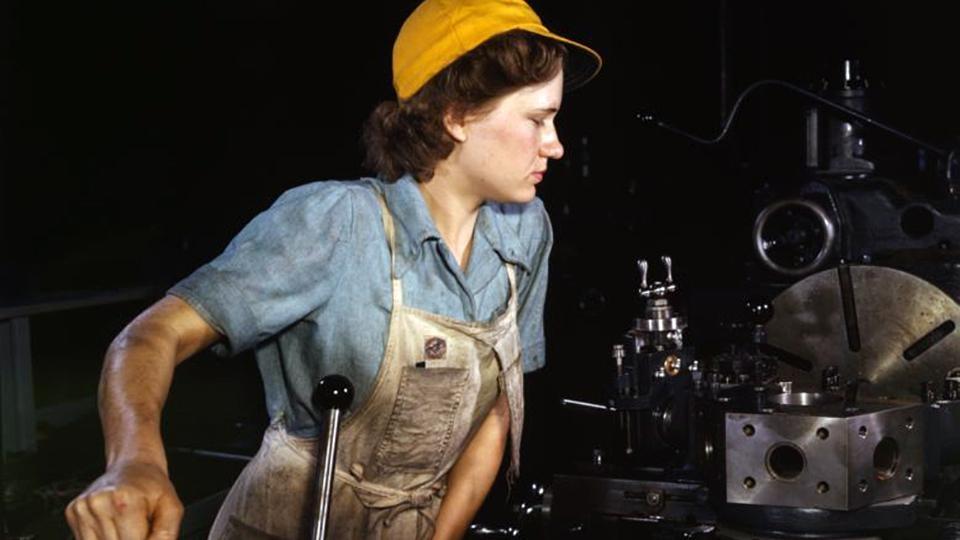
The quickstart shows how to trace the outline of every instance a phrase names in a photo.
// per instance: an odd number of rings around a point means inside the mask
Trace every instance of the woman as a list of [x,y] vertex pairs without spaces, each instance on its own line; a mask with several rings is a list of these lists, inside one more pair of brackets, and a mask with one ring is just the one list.
[[108,454],[108,471],[69,506],[66,516],[79,539],[174,534],[183,510],[169,481],[158,429],[160,410],[176,363],[208,345],[229,354],[255,346],[272,422],[259,451],[232,488],[211,532],[211,538],[302,538],[310,532],[317,411],[310,405],[310,391],[323,374],[344,373],[356,384],[357,398],[341,429],[330,531],[333,538],[456,538],[462,536],[493,483],[509,438],[510,476],[517,472],[523,416],[522,372],[543,366],[542,313],[551,233],[548,218],[534,192],[550,161],[564,153],[554,126],[566,75],[568,86],[583,83],[599,70],[599,56],[587,48],[549,32],[523,0],[427,0],[406,20],[393,49],[393,78],[398,100],[379,105],[366,126],[367,163],[379,173],[377,179],[309,184],[285,193],[270,209],[253,220],[219,257],[178,284],[120,334],[107,353],[101,391],[101,409]]

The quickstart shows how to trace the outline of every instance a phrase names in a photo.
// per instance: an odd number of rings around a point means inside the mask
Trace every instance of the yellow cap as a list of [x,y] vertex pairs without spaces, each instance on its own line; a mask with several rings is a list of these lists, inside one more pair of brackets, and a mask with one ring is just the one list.
[[399,100],[405,100],[413,95],[436,74],[466,53],[496,35],[513,30],[523,30],[567,44],[571,53],[566,72],[565,87],[572,88],[583,85],[599,72],[602,62],[600,55],[588,47],[550,32],[542,23],[538,15],[522,0],[424,0],[405,22],[394,44],[392,61],[394,86]]

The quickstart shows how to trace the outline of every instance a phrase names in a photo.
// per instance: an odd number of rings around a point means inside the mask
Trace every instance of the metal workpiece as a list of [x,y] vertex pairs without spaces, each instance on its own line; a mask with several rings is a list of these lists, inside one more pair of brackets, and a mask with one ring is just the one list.
[[[840,402],[842,399],[838,395],[814,392],[783,392],[785,393],[774,394],[768,397],[769,402],[774,404],[783,406],[806,407],[831,404]],[[782,388],[786,388],[785,383],[779,383]],[[790,388],[792,388],[792,382],[788,382]]]
[[674,313],[669,303],[664,299],[657,299],[650,301],[644,318],[639,318],[635,320],[634,332],[660,332],[681,331],[686,327],[686,323],[684,319]]
[[780,399],[780,403],[788,403],[772,413],[726,413],[725,418],[725,441],[726,497],[728,503],[836,510],[852,510],[874,504],[919,494],[924,484],[924,435],[926,418],[923,405],[895,403],[863,402],[856,413],[846,413],[837,401],[822,402],[812,393],[795,400]]
[[647,301],[643,317],[635,318],[633,327],[628,334],[642,341],[644,346],[655,344],[658,340],[656,336],[650,336],[650,334],[656,334],[675,342],[677,348],[682,347],[682,334],[687,325],[685,318],[679,315],[666,298],[654,298]]
[[814,274],[790,287],[773,300],[775,314],[767,325],[768,344],[810,361],[812,368],[807,370],[781,363],[779,376],[793,381],[797,390],[818,391],[824,387],[852,380],[865,380],[858,390],[862,398],[890,398],[920,402],[924,381],[943,381],[950,371],[960,364],[960,332],[954,331],[960,319],[960,306],[937,287],[913,275],[889,268],[865,266],[843,266]]

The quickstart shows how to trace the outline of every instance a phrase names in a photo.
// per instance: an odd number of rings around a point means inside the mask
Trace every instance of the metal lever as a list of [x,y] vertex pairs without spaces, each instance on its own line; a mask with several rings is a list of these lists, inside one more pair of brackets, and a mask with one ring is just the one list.
[[641,275],[641,291],[647,289],[648,285],[647,277],[648,275],[648,265],[647,261],[643,259],[640,259],[636,262]]
[[560,404],[567,406],[572,406],[586,409],[610,411],[617,411],[618,409],[613,406],[565,398],[563,398]]
[[327,526],[329,519],[339,427],[341,413],[349,409],[354,397],[354,388],[349,379],[340,375],[329,375],[322,378],[315,388],[312,397],[314,407],[322,411],[325,427],[324,443],[319,452],[317,464],[317,483],[320,487],[316,504],[317,511],[312,536],[312,540],[324,540],[327,536]]
[[639,290],[640,296],[644,298],[663,298],[668,294],[676,291],[677,287],[673,280],[672,265],[672,259],[668,256],[661,256],[661,261],[666,269],[666,278],[663,282],[657,281],[650,283],[648,280],[648,271],[649,267],[646,259],[638,259],[637,265],[641,275],[641,286]]

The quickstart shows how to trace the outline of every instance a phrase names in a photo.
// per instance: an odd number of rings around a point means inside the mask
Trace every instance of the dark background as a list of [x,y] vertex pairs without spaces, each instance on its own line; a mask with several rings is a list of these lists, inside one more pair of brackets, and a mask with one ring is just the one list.
[[[242,226],[288,188],[313,180],[362,176],[359,127],[375,104],[391,97],[389,53],[396,32],[415,1],[332,4],[306,1],[68,2],[10,0],[0,8],[0,303],[13,306],[135,288],[144,292],[133,301],[35,316],[31,319],[34,385],[40,423],[37,454],[10,457],[4,469],[8,530],[55,530],[62,505],[102,468],[101,441],[92,401],[103,351],[124,323],[180,278],[218,253]],[[636,121],[637,112],[654,110],[660,119],[700,135],[713,136],[738,93],[756,79],[779,78],[807,87],[838,70],[842,58],[861,59],[880,119],[942,147],[956,146],[960,114],[955,37],[958,8],[944,2],[735,2],[682,0],[673,2],[531,2],[551,29],[589,44],[604,56],[605,68],[591,85],[567,95],[558,120],[567,155],[550,172],[540,189],[556,231],[547,314],[548,369],[531,377],[524,474],[545,480],[565,459],[582,457],[585,422],[556,409],[558,396],[593,398],[601,394],[609,346],[627,328],[637,308],[635,258],[672,254],[691,318],[722,318],[736,301],[748,261],[753,187],[795,173],[802,165],[801,102],[783,92],[761,91],[747,99],[727,141],[709,148]],[[262,397],[251,356],[224,360],[205,355],[180,367],[165,417],[168,446],[251,454],[263,426]],[[172,472],[187,503],[227,487],[237,463],[172,452]],[[916,150],[879,134],[870,148],[885,174],[907,180]]]

